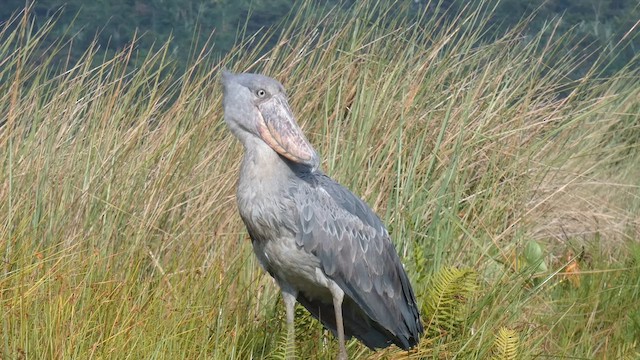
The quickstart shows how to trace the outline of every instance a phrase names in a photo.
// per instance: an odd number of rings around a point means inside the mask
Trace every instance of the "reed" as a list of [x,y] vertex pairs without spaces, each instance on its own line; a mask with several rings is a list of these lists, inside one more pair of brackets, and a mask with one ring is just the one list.
[[[477,280],[461,307],[456,303],[457,331],[432,331],[411,354],[392,348],[374,353],[352,340],[348,349],[352,358],[427,357],[481,359],[496,355],[501,330],[514,339],[521,357],[633,358],[640,348],[640,191],[639,144],[640,93],[639,70],[629,67],[606,79],[594,71],[575,81],[566,77],[581,59],[568,55],[553,64],[546,60],[562,52],[563,36],[548,36],[552,26],[534,37],[524,37],[516,30],[488,41],[484,36],[489,3],[463,13],[454,22],[428,15],[398,16],[398,4],[386,6],[364,0],[348,10],[319,12],[310,1],[301,6],[284,27],[262,35],[247,34],[227,57],[216,60],[197,50],[186,73],[175,73],[165,43],[133,69],[134,45],[110,58],[99,58],[91,47],[77,64],[58,62],[68,43],[45,41],[49,27],[31,29],[28,13],[19,15],[0,32],[0,253],[2,257],[0,358],[67,359],[269,358],[282,354],[283,316],[277,288],[257,264],[235,206],[234,191],[242,151],[223,125],[219,69],[265,73],[285,83],[296,117],[322,157],[322,169],[365,199],[387,224],[424,310],[431,301],[433,280],[452,267],[466,268]],[[317,322],[302,312],[298,322],[298,357],[329,359],[335,352],[335,341]],[[270,36],[279,39],[274,49],[263,49]]]

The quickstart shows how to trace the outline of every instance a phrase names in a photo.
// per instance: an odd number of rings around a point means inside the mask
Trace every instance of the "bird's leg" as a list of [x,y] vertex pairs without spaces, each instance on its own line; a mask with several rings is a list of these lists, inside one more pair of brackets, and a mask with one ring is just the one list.
[[295,330],[294,323],[296,295],[292,292],[284,289],[282,289],[282,295],[285,306],[286,313],[287,333],[285,355],[286,360],[295,359]]
[[335,314],[336,324],[338,336],[339,348],[338,360],[347,360],[347,354],[345,344],[345,340],[342,309],[342,304],[344,296],[344,291],[335,283],[330,286],[330,290],[332,294]]

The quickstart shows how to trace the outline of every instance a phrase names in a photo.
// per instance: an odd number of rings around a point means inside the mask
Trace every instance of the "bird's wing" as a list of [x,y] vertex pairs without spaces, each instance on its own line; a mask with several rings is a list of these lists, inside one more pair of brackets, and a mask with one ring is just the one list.
[[381,221],[366,204],[347,189],[323,174],[315,173],[304,183],[308,186],[297,186],[291,190],[298,211],[299,231],[296,240],[300,246],[320,259],[322,269],[327,276],[338,284],[349,297],[372,319],[409,344],[417,340],[422,330],[415,299],[409,281],[387,232]]

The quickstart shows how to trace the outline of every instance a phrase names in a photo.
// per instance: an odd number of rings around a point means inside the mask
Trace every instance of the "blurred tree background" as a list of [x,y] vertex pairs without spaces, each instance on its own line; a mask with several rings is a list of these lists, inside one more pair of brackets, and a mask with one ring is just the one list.
[[[101,51],[108,56],[124,48],[137,36],[136,57],[143,58],[150,51],[171,38],[170,54],[178,66],[186,65],[193,51],[199,51],[209,38],[208,48],[213,56],[223,56],[243,34],[250,35],[287,21],[287,15],[296,11],[296,2],[292,0],[97,0],[4,0],[0,10],[0,22],[4,23],[28,5],[32,5],[31,16],[35,28],[42,26],[51,18],[57,19],[50,41],[63,38],[73,39],[73,46],[62,57],[72,62],[78,59],[94,40]],[[486,38],[494,37],[514,27],[525,17],[531,18],[527,28],[522,30],[523,35],[542,31],[558,36],[571,31],[573,35],[567,43],[567,51],[587,56],[584,66],[576,71],[576,76],[589,69],[594,61],[601,56],[601,69],[607,75],[625,66],[638,66],[630,63],[640,50],[640,43],[637,35],[640,16],[640,3],[635,0],[490,0],[482,2],[485,10],[490,9]],[[399,0],[397,16],[417,16],[422,13],[432,16],[443,15],[454,18],[461,8],[475,2],[456,0]],[[318,12],[354,5],[355,1],[317,0]]]

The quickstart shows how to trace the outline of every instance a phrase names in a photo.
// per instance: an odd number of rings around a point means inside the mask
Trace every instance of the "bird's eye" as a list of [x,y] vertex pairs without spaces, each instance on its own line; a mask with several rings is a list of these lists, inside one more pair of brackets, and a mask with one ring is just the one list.
[[265,96],[266,95],[266,91],[262,89],[259,89],[256,91],[256,95],[261,98]]

